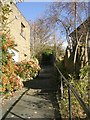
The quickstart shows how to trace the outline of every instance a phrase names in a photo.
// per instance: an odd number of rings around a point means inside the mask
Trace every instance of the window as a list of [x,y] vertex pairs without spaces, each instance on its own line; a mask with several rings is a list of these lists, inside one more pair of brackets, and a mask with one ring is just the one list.
[[8,52],[12,54],[13,56],[12,55],[12,60],[16,62],[19,62],[19,51],[14,49],[8,49]]
[[25,27],[23,23],[21,23],[21,33],[22,37],[26,38],[25,37]]

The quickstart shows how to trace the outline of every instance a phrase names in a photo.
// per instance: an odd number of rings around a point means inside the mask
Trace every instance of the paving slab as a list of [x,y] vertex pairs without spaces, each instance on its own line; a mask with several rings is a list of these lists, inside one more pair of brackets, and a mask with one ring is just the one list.
[[[6,107],[4,105],[3,110],[3,120],[8,120],[8,119],[12,120],[16,119],[21,120],[34,119],[38,120],[39,119],[44,120],[42,119],[49,120],[56,120],[56,119],[60,120],[61,118],[60,114],[59,107],[57,100],[57,88],[56,81],[53,76],[53,67],[49,66],[44,66],[46,67],[43,67],[41,72],[38,78],[35,79],[30,81],[24,82],[24,87],[25,85],[24,92],[23,90],[20,98],[19,96],[13,104],[13,100],[7,102]],[[12,103],[11,105],[10,107],[10,103]],[[5,110],[8,109],[8,111]]]

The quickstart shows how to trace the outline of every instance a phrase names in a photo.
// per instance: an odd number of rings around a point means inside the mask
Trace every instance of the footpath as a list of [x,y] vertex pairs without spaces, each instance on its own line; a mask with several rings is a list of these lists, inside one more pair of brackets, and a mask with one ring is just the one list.
[[59,106],[57,100],[58,95],[57,92],[57,86],[56,81],[54,77],[53,71],[53,67],[51,66],[44,66],[41,71],[38,77],[33,80],[29,80],[25,82],[24,83],[24,88],[21,90],[17,92],[16,92],[15,96],[5,101],[5,102],[2,106],[2,115],[1,120],[20,120],[35,120],[33,119],[40,120],[61,120],[60,112],[59,110]]

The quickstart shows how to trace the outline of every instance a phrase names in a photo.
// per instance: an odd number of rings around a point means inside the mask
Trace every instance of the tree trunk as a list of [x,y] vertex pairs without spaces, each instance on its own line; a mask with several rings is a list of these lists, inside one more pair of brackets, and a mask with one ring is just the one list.
[[80,41],[83,35],[84,34],[82,34],[79,39],[76,46],[74,57],[74,66],[76,62],[76,59],[78,48]]
[[85,58],[86,56],[85,62],[87,66],[88,64],[88,42],[89,32],[87,32],[86,38],[85,51]]

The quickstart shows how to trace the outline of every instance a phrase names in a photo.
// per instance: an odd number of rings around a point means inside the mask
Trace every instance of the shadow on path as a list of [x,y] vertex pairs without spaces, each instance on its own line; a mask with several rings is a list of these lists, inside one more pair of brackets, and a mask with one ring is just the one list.
[[61,120],[61,114],[60,116],[59,106],[57,100],[57,89],[56,80],[54,78],[54,74],[53,67],[51,66],[43,66],[41,71],[38,77],[33,80],[29,80],[25,82],[24,81],[24,85],[26,89],[26,91],[22,93],[22,94],[15,102],[6,113],[3,118],[2,120],[6,120],[10,119],[14,120],[15,117],[18,120],[37,119],[36,120],[40,119],[38,120]]
[[54,112],[54,116],[56,120],[59,119],[57,120],[61,120],[61,114],[60,116],[59,106],[57,100],[57,87],[56,80],[53,78],[55,78],[54,75],[54,71],[53,66],[44,66],[43,65],[42,70],[39,75],[37,79],[36,77],[34,80],[24,82],[24,86],[29,89],[36,89],[37,91],[37,93],[33,96],[36,96],[44,99],[47,100],[51,101],[51,102],[53,106]]
[[[6,118],[8,114],[9,114],[15,105],[20,101],[23,96],[28,90],[28,89],[24,91],[20,96],[12,105],[8,110],[7,108],[7,112],[2,116],[1,120],[6,120],[8,118]],[[18,118],[20,118],[19,116]],[[2,111],[3,111],[3,110],[2,109]]]

